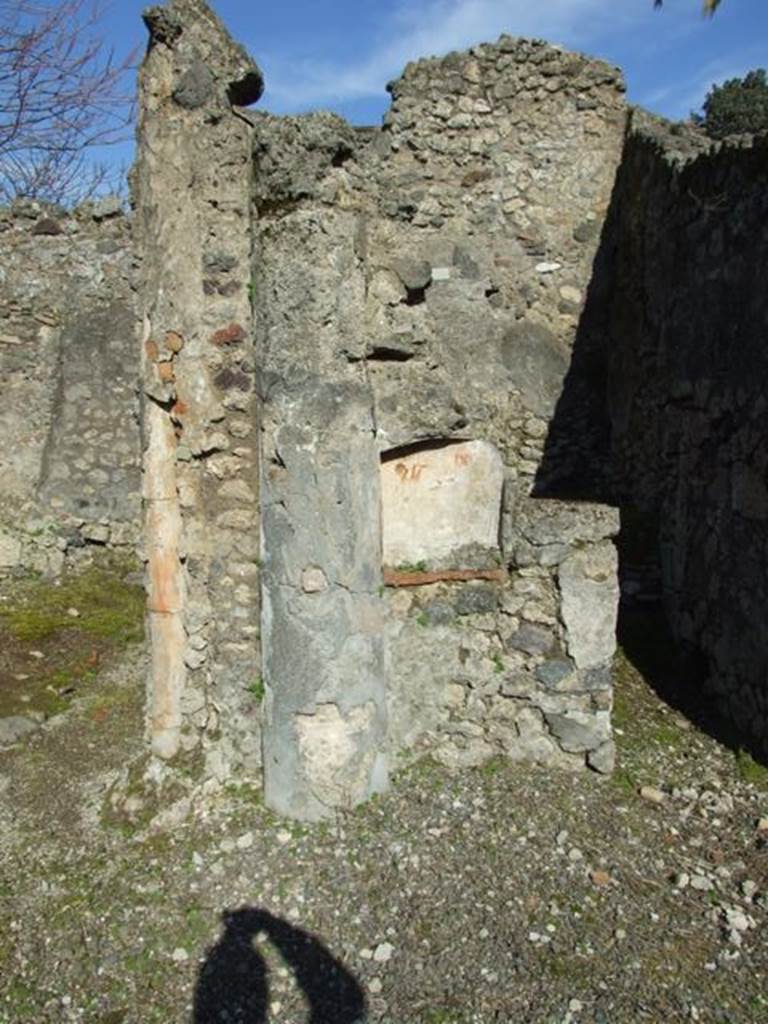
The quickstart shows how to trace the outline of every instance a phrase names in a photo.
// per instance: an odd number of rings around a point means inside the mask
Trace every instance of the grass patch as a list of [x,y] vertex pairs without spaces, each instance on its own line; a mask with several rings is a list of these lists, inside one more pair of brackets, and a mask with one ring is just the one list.
[[127,583],[112,571],[92,567],[81,574],[65,577],[58,584],[36,579],[25,580],[15,586],[9,600],[0,606],[0,621],[17,640],[28,643],[39,643],[64,630],[74,631],[90,636],[113,641],[121,645],[140,640],[143,634],[144,592],[140,586]]
[[421,1019],[424,1024],[464,1024],[466,1018],[457,1011],[453,1009],[440,1008],[436,1007],[425,1011]]
[[761,789],[768,791],[768,767],[757,762],[748,751],[740,747],[735,753],[736,768],[738,774],[742,781],[753,785]]
[[417,759],[402,765],[393,772],[393,781],[397,780],[399,785],[413,786],[429,791],[436,791],[445,788],[449,780],[447,769],[434,759],[431,755],[427,753]]
[[483,777],[487,779],[492,779],[504,771],[507,766],[507,761],[500,755],[492,757],[479,766],[478,770]]
[[259,807],[264,809],[265,813],[269,814],[264,805],[263,789],[262,786],[253,782],[230,782],[225,785],[224,790],[227,795],[234,800],[249,805],[249,807]]
[[425,573],[429,570],[426,561],[420,561],[415,563],[411,563],[407,562],[398,564],[395,568],[395,571],[400,573],[409,574]]
[[[689,734],[670,717],[671,713],[666,705],[652,696],[648,691],[641,674],[624,648],[619,645],[614,662],[614,702],[612,714],[613,725],[625,734],[621,746],[641,750],[651,747],[678,747],[688,742]],[[653,644],[653,635],[648,642],[649,649]],[[659,658],[658,652],[654,651],[653,656]]]
[[256,677],[246,688],[248,692],[253,698],[255,702],[260,704],[263,702],[265,694],[265,685],[261,677]]
[[95,679],[117,651],[142,639],[144,623],[144,589],[126,578],[136,565],[116,562],[108,566],[92,567],[78,574],[71,574],[53,582],[32,576],[5,583],[0,591],[0,715],[40,713],[48,717],[65,711],[75,696],[90,692]]
[[611,779],[613,783],[619,790],[628,795],[632,795],[636,793],[639,783],[633,774],[627,768],[619,767],[611,774]]

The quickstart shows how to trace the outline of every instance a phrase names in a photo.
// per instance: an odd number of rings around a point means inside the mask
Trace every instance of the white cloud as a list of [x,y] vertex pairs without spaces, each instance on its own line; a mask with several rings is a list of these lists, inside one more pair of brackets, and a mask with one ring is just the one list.
[[578,47],[587,45],[607,31],[616,32],[648,12],[644,0],[642,14],[637,7],[617,13],[615,5],[606,5],[605,0],[414,0],[400,0],[379,43],[366,55],[345,65],[306,61],[287,63],[265,59],[268,103],[297,108],[327,102],[359,99],[381,94],[387,81],[399,74],[408,61],[430,55],[441,55],[454,49],[463,49],[475,43],[496,39],[503,31],[512,35],[540,37]]

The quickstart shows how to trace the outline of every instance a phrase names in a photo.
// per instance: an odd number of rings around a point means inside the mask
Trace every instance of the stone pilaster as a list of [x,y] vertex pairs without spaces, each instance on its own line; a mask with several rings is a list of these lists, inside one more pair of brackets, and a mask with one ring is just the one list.
[[137,242],[142,259],[138,282],[142,324],[145,537],[148,574],[150,640],[152,647],[149,712],[152,750],[163,759],[204,744],[209,773],[223,777],[236,766],[259,767],[259,705],[253,694],[259,673],[257,464],[251,330],[249,200],[251,129],[235,105],[256,101],[262,90],[261,73],[202,0],[172,0],[167,6],[148,8],[144,16],[151,38],[140,76],[139,152],[133,178]]

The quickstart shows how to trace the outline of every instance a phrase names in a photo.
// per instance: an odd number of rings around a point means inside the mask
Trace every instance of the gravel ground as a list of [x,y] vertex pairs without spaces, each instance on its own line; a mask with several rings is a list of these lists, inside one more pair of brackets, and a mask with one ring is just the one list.
[[142,654],[133,649],[68,711],[0,758],[0,1023],[95,1021],[101,1024],[249,1022],[476,1024],[527,1022],[618,1024],[643,1021],[768,1022],[766,919],[768,915],[768,800],[764,769],[734,754],[664,703],[623,656],[618,659],[617,733],[620,767],[610,780],[586,772],[573,776],[499,761],[456,776],[426,760],[399,773],[389,794],[331,824],[307,827],[275,819],[248,785],[186,797],[175,781],[164,785],[172,810],[147,823],[148,810],[135,795],[127,814],[113,810],[119,792],[124,807],[129,766],[140,764]]

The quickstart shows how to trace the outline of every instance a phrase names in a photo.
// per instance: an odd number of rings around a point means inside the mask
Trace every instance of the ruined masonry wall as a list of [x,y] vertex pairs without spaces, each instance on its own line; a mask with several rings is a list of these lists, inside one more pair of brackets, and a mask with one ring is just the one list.
[[671,134],[655,120],[638,113],[628,142],[607,239],[615,269],[606,335],[614,483],[617,499],[655,527],[666,611],[677,639],[704,654],[708,668],[705,685],[746,742],[765,754],[768,731],[768,676],[766,560],[768,556],[768,401],[766,397],[768,313],[764,278],[768,257],[768,138],[756,139],[752,145],[715,146],[697,156],[680,152],[680,134]]
[[[202,0],[173,0],[144,14],[151,38],[141,77],[141,114],[132,224],[109,204],[68,215],[25,205],[0,213],[4,258],[0,280],[0,431],[0,573],[28,567],[54,574],[95,547],[135,548],[141,522],[152,662],[148,683],[148,734],[156,757],[199,756],[206,778],[253,778],[263,767],[268,804],[289,815],[317,819],[385,788],[393,763],[428,752],[451,766],[476,765],[494,756],[610,771],[611,668],[618,598],[614,502],[657,527],[665,601],[676,636],[706,654],[710,687],[743,732],[763,746],[766,727],[764,573],[767,544],[765,333],[766,142],[717,148],[635,112],[630,127],[618,69],[541,43],[510,38],[405,68],[382,129],[355,129],[331,114],[278,118],[242,109],[261,95],[262,75]],[[138,308],[141,356],[126,342]]]
[[68,212],[24,200],[0,211],[0,386],[3,396],[0,424],[0,574],[28,570],[56,575],[68,565],[106,548],[134,552],[140,537],[140,458],[138,400],[138,370],[134,352],[133,265],[129,242],[129,224],[118,201],[109,199]]
[[[621,76],[615,68],[535,42],[504,38],[466,53],[411,65],[392,87],[393,105],[382,130],[355,130],[329,114],[287,119],[252,113],[256,170],[254,276],[262,442],[265,739],[267,799],[281,810],[311,817],[357,801],[384,783],[387,759],[429,751],[452,766],[477,764],[494,755],[610,771],[613,760],[609,721],[616,607],[615,512],[592,505],[532,496],[546,491],[543,466],[550,424],[560,396],[623,143],[626,113]],[[382,566],[380,458],[404,456],[394,469],[411,472],[410,456],[429,466],[434,445],[472,440],[490,443],[502,462],[503,497],[496,495],[497,535],[483,550],[466,549],[459,529],[453,551],[412,566]],[[459,570],[464,579],[445,579],[445,570]]]

